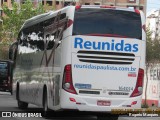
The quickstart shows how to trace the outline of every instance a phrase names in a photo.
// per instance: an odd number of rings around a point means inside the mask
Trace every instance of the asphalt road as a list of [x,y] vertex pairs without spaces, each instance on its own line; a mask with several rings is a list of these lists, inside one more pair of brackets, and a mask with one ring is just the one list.
[[[0,120],[97,120],[97,119],[96,115],[89,115],[85,113],[86,114],[81,113],[73,112],[75,113],[71,112],[59,112],[61,113],[56,113],[56,116],[52,116],[51,114],[51,117],[46,119],[47,118],[39,117],[0,117]],[[29,112],[27,110],[32,111],[36,111],[41,112],[42,110],[43,109],[39,108],[36,106],[29,104],[29,108],[28,109],[24,111],[23,111],[19,109],[18,109],[16,100],[14,100],[12,96],[11,97],[10,93],[4,92],[0,92],[0,114],[5,111],[10,111],[8,112],[12,111],[12,113],[14,112],[19,113],[23,113],[28,115]],[[158,117],[132,117],[124,116],[120,116],[118,120],[160,120],[160,116]],[[110,119],[105,119],[108,120]]]

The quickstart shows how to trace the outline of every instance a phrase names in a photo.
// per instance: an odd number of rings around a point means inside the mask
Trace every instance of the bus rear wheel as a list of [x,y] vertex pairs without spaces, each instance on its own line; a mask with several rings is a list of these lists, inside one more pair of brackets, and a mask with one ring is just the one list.
[[10,92],[11,95],[13,95],[12,89]]
[[19,89],[19,83],[17,86],[16,96],[17,100],[18,108],[23,109],[27,109],[28,107],[28,103],[20,101],[19,92],[20,92]]
[[21,100],[17,100],[18,106],[18,108],[23,109],[27,109],[28,107],[28,103],[20,101]]
[[47,94],[47,90],[44,90],[43,97],[43,117],[47,118],[48,116],[49,118],[49,114],[48,103]]
[[118,120],[118,117],[120,116],[116,115],[98,115],[97,118],[97,120]]

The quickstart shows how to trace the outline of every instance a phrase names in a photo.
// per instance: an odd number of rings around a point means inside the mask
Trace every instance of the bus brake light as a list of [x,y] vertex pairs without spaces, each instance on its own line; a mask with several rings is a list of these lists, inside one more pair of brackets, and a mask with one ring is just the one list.
[[142,28],[146,33],[146,25],[143,25]]
[[103,5],[99,7],[102,8],[111,8],[115,9],[117,7],[113,6],[109,6]]
[[135,8],[135,13],[140,14],[140,11],[136,9]]
[[72,78],[72,74],[71,65],[69,64],[70,65],[66,65],[64,69],[64,73],[63,78],[62,88],[66,91],[73,94],[77,94],[75,89],[73,85]]
[[75,102],[77,101],[73,98],[69,98],[71,102]]
[[76,6],[75,7],[76,11],[77,10],[81,8],[81,7],[82,6],[78,5]]
[[73,22],[70,18],[67,23],[67,28],[69,28],[73,23]]
[[139,69],[137,80],[136,86],[133,92],[130,97],[134,97],[139,96],[142,94],[143,88],[143,82],[144,74],[144,70],[140,68]]
[[133,105],[137,104],[137,101],[134,101],[130,104]]

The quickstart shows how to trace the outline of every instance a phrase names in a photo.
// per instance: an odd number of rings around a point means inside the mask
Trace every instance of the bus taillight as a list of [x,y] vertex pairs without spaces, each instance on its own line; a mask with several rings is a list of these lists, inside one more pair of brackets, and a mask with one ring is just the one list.
[[140,11],[137,9],[135,9],[135,13],[140,14]]
[[62,88],[66,91],[70,93],[77,94],[75,89],[73,85],[72,78],[72,74],[71,65],[66,65],[64,69],[64,73],[63,78]]
[[99,7],[102,8],[110,8],[115,9],[117,7],[113,6],[109,6],[103,5]]
[[142,28],[146,33],[146,25],[143,25]]
[[81,8],[81,5],[76,5],[78,6],[75,6],[76,11],[77,10]]
[[67,28],[69,28],[73,23],[73,22],[70,18],[67,23]]
[[141,95],[143,90],[143,82],[144,74],[144,70],[140,68],[139,69],[137,80],[136,86],[133,92],[130,97],[135,97]]

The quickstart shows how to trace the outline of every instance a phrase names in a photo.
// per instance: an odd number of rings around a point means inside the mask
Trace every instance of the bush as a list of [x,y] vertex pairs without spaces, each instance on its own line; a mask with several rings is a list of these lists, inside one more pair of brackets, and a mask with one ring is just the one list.
[[149,108],[149,106],[146,102],[146,105],[145,103],[141,105],[141,108]]

